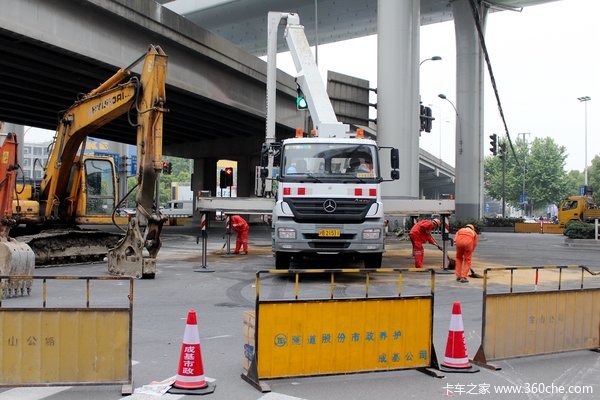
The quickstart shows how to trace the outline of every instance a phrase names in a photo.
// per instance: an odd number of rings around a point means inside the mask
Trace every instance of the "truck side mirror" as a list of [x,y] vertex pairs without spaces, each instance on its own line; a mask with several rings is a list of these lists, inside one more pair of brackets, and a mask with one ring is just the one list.
[[394,170],[399,169],[399,150],[396,148],[392,148],[391,151],[391,168],[394,169]]
[[[260,164],[263,169],[267,167],[268,165],[268,155],[269,147],[267,143],[263,143],[262,145],[261,152],[261,162]],[[261,169],[261,178],[263,173]]]
[[398,180],[400,177],[399,171],[396,169],[395,169],[391,171],[391,179],[394,180]]

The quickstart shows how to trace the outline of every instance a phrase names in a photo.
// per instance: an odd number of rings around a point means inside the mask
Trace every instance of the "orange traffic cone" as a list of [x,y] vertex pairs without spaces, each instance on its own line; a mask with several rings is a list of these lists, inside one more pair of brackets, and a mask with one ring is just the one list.
[[169,392],[177,394],[208,394],[214,392],[215,388],[215,384],[210,384],[205,380],[201,351],[199,340],[199,333],[197,325],[196,310],[190,310],[188,314],[177,375],[176,380]]
[[447,344],[444,359],[440,366],[440,370],[446,372],[456,372],[471,373],[480,371],[477,367],[472,366],[468,358],[464,335],[464,330],[461,309],[460,302],[454,302],[452,312],[449,329]]

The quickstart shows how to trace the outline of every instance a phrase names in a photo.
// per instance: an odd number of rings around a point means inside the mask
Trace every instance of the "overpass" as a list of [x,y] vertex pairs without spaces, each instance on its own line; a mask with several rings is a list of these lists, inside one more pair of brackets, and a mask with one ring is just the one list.
[[[258,163],[258,154],[264,135],[266,63],[233,44],[152,1],[130,0],[65,0],[43,1],[3,0],[3,11],[0,15],[0,49],[3,55],[0,59],[0,121],[55,130],[58,113],[73,103],[78,93],[90,91],[120,68],[129,64],[144,52],[149,43],[161,45],[169,57],[167,88],[167,104],[170,111],[165,118],[164,154],[204,161],[195,163],[195,188],[214,188],[216,184],[216,160],[223,158],[237,160],[240,171],[245,171],[245,176],[239,176],[239,194],[251,194],[254,179],[253,166]],[[277,137],[291,136],[294,127],[306,125],[304,115],[295,109],[296,86],[292,77],[278,70],[277,98]],[[428,194],[437,185],[436,178],[441,170],[445,182],[453,182],[453,169],[436,162],[434,157],[422,153],[421,173],[424,177],[423,194]],[[135,131],[123,116],[93,135],[102,139],[131,144],[135,143]]]

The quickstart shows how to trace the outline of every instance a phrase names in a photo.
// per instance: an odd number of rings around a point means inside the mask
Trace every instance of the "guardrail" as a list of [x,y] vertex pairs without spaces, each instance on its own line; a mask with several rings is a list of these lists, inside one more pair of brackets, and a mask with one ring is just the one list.
[[[0,350],[0,387],[21,386],[109,385],[122,385],[122,394],[132,394],[132,371],[131,367],[132,339],[133,277],[50,276],[0,276],[0,281],[18,279],[32,279],[34,283],[41,281],[42,289],[41,307],[21,306],[32,302],[30,297],[27,302],[11,298],[9,308],[0,300],[0,336],[2,343]],[[48,307],[48,283],[66,282],[85,282],[85,307]],[[91,305],[91,282],[104,282],[108,281],[129,281],[129,289],[121,299],[128,306],[111,306],[95,307]],[[111,287],[110,297],[102,299],[102,303],[120,301]]]
[[[405,369],[417,369],[431,375],[441,377],[438,371],[432,369],[438,367],[432,340],[435,275],[432,269],[381,269],[375,270],[349,269],[321,270],[273,270],[256,272],[256,325],[254,333],[254,348],[247,374],[241,377],[260,390],[267,391],[269,386],[259,380],[297,376],[308,376]],[[267,300],[261,298],[261,278],[266,275],[273,277],[291,276],[294,280],[294,294],[285,299]],[[300,291],[301,280],[318,273],[325,277],[328,288],[325,295],[302,298]],[[341,297],[336,295],[336,277],[344,276],[344,283],[360,277],[350,278],[349,274],[359,275],[365,281],[362,296]],[[430,287],[427,294],[402,294],[406,276],[412,274],[429,274]],[[371,290],[372,280],[383,276],[393,276],[393,280],[385,281],[394,287],[393,294],[374,296]]]
[[[597,273],[584,266],[544,266],[542,267],[510,267],[498,269],[489,269],[484,270],[482,325],[482,343],[473,361],[482,366],[493,369],[498,369],[488,361],[528,356],[587,349],[596,350],[600,348],[600,279],[596,280]],[[504,272],[510,272],[508,290],[500,293],[488,293],[490,273]],[[535,291],[527,290],[515,291],[515,273],[529,272],[532,280],[527,286],[533,286]],[[558,271],[558,278],[552,281],[539,283],[540,271]],[[565,288],[564,271],[574,271],[571,288]],[[584,287],[585,277],[590,277],[598,287]]]

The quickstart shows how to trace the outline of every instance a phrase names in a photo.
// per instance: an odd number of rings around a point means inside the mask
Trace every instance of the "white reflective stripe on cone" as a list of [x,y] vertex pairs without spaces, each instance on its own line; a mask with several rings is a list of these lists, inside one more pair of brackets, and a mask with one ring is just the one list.
[[177,375],[176,379],[177,381],[186,382],[201,382],[205,381],[205,379],[204,375],[194,376],[187,376]]
[[197,325],[186,325],[186,327],[184,333],[184,339],[183,341],[184,345],[194,345],[199,344],[199,333],[197,327]]
[[449,331],[458,332],[463,332],[464,328],[462,318],[463,317],[459,314],[452,314],[451,318],[450,323]]
[[460,365],[469,364],[469,361],[467,357],[463,358],[458,358],[444,357],[444,359],[443,364],[452,365]]

